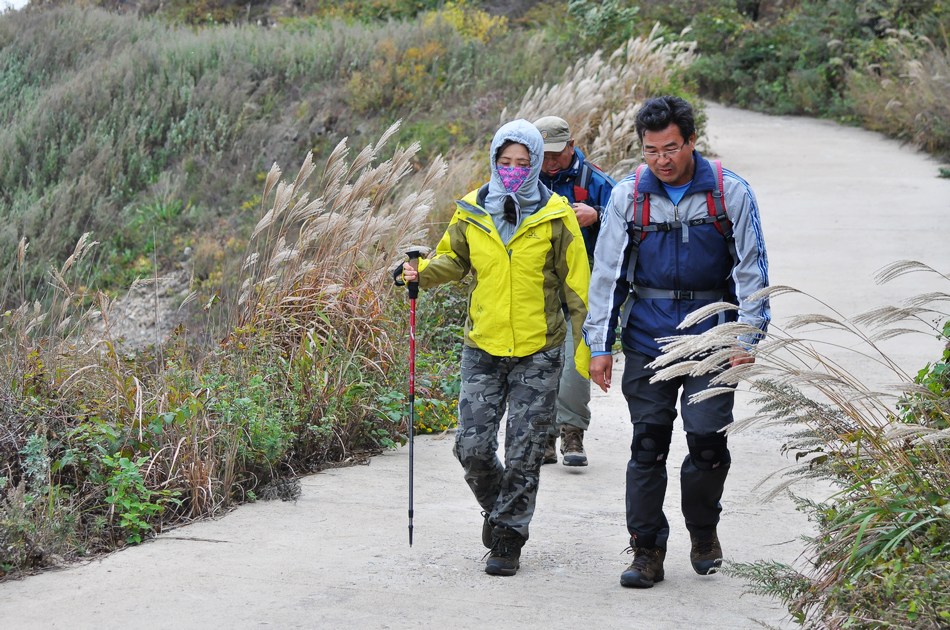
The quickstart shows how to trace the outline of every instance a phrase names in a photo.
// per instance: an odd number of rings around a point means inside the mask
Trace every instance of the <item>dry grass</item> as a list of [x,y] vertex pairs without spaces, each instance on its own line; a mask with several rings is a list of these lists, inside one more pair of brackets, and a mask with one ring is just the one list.
[[[810,540],[812,570],[807,575],[769,562],[739,568],[740,574],[753,579],[754,590],[783,597],[794,615],[809,622],[806,627],[839,627],[860,618],[886,624],[917,619],[936,621],[949,613],[950,594],[944,592],[936,599],[921,598],[933,580],[946,580],[950,573],[944,550],[950,547],[950,514],[946,508],[946,488],[950,486],[950,411],[945,380],[927,381],[888,356],[882,342],[914,335],[936,336],[947,343],[947,329],[939,326],[950,318],[950,292],[933,291],[907,297],[900,306],[886,305],[848,318],[820,299],[821,312],[797,315],[783,328],[773,324],[767,336],[754,348],[755,364],[726,368],[737,335],[756,332],[743,324],[722,325],[702,335],[665,338],[663,355],[654,362],[659,380],[683,374],[715,374],[713,390],[695,395],[696,401],[744,383],[759,393],[757,415],[732,425],[731,433],[770,422],[789,426],[793,431],[783,449],[797,455],[789,477],[820,477],[834,482],[839,489],[823,503],[801,500],[800,505],[811,512],[820,532]],[[910,273],[933,274],[943,283],[950,282],[950,276],[917,261],[899,261],[881,269],[877,279],[881,284]],[[691,314],[681,325],[688,326],[731,305],[717,304]],[[772,286],[752,299],[800,292],[788,286]],[[774,491],[785,491],[791,480]],[[872,386],[871,379],[886,381]]]
[[521,118],[533,120],[552,113],[563,118],[570,124],[577,146],[584,147],[589,159],[615,176],[625,175],[639,159],[639,143],[635,129],[635,116],[644,99],[656,95],[656,89],[668,86],[676,74],[690,65],[695,57],[693,43],[664,42],[657,24],[647,37],[633,38],[604,59],[601,50],[579,61],[566,71],[560,83],[532,88],[526,93],[518,107],[502,112],[502,120]]
[[[754,349],[755,363],[721,370],[734,348],[736,335],[757,333],[753,327],[737,323],[719,326],[701,335],[672,337],[664,340],[664,353],[656,362],[658,380],[687,373],[692,375],[719,372],[713,384],[732,385],[769,380],[816,397],[842,411],[860,428],[872,435],[883,436],[894,427],[894,402],[909,392],[924,394],[913,380],[919,365],[910,372],[892,359],[879,345],[882,341],[906,335],[942,336],[942,331],[933,322],[949,315],[937,305],[950,300],[950,293],[929,292],[908,297],[903,307],[883,306],[848,318],[825,302],[815,299],[826,311],[792,316],[784,329],[773,324],[768,334]],[[916,261],[901,261],[882,269],[878,280],[883,283],[912,271],[932,273],[950,281],[950,277]],[[718,303],[696,311],[685,319],[680,327],[686,327],[723,310],[734,310],[734,304]],[[890,375],[891,391],[883,391],[864,382],[870,364]],[[750,299],[774,298],[786,293],[802,293],[789,286],[772,286],[757,293]],[[932,442],[934,431],[926,427],[918,427],[919,437],[930,435],[926,442]],[[906,438],[909,425],[901,425],[900,442]],[[887,450],[892,441],[883,439],[876,447]],[[750,422],[737,425],[736,430],[749,426]],[[809,334],[832,331],[834,335]],[[708,397],[711,393],[700,393],[698,397]],[[943,438],[950,437],[950,432],[943,431]]]
[[886,67],[876,66],[853,72],[848,76],[848,92],[857,113],[866,127],[905,140],[930,153],[945,156],[950,153],[950,65],[950,54],[947,50],[932,46],[926,41],[903,32],[895,32],[888,43],[893,51],[892,62]]
[[[424,241],[427,235],[427,217],[433,204],[433,183],[446,174],[445,162],[439,157],[410,183],[404,181],[413,171],[413,158],[420,146],[396,149],[390,158],[376,164],[386,144],[399,128],[397,122],[373,145],[368,145],[350,162],[346,160],[349,150],[345,140],[339,143],[325,164],[320,193],[312,198],[308,186],[315,169],[309,154],[292,182],[278,181],[282,172],[276,163],[266,178],[263,200],[269,200],[273,191],[273,204],[262,212],[242,267],[245,275],[237,305],[237,326],[246,326],[251,322],[300,339],[302,330],[316,327],[322,336],[345,335],[359,327],[340,298],[352,284],[380,286],[387,272],[387,264],[412,244]],[[330,321],[321,321],[318,313],[344,308]]]

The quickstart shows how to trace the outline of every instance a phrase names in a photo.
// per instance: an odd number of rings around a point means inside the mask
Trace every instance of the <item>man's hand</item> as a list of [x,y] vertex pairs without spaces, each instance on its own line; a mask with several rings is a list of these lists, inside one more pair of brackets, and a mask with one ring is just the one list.
[[602,391],[606,393],[609,389],[611,382],[613,358],[612,354],[595,356],[590,359],[589,368],[591,379],[599,386]]
[[739,365],[747,364],[751,364],[755,362],[755,357],[745,350],[738,349],[730,356],[730,363],[731,367],[735,367]]
[[598,221],[598,211],[585,203],[577,202],[572,204],[572,207],[575,212],[579,226],[583,228],[589,226]]

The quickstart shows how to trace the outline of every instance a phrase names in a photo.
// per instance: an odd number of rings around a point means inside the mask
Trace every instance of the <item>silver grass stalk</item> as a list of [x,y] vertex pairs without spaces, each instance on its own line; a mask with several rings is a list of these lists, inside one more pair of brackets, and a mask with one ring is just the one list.
[[898,277],[911,273],[918,272],[932,273],[950,281],[950,276],[940,272],[932,267],[921,262],[912,260],[899,260],[887,265],[877,272],[875,276],[875,281],[879,284],[884,284]]

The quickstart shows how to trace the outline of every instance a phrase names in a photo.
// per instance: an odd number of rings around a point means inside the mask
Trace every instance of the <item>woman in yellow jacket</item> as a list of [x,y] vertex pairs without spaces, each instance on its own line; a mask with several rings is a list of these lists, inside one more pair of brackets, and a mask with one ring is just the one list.
[[[463,466],[465,478],[483,511],[482,542],[490,549],[485,572],[495,575],[514,575],[519,567],[520,552],[528,537],[538,489],[540,470],[547,436],[554,431],[559,376],[564,360],[573,360],[578,371],[587,376],[589,349],[580,334],[586,314],[589,267],[584,242],[574,213],[567,199],[550,191],[538,179],[543,158],[543,139],[532,123],[517,119],[502,126],[495,135],[490,148],[491,181],[457,202],[457,209],[432,258],[419,261],[419,272],[404,264],[403,275],[406,282],[418,280],[420,289],[460,279],[471,271],[474,278],[469,295],[462,360],[458,428],[453,452]],[[562,303],[566,303],[574,333],[575,357],[562,357],[567,328]],[[498,431],[507,409],[504,463],[498,458]]]

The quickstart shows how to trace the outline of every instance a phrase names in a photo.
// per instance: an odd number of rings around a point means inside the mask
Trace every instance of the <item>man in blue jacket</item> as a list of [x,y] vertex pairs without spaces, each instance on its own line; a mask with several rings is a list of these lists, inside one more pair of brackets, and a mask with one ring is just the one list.
[[688,314],[717,301],[737,304],[737,320],[756,333],[737,336],[728,364],[734,366],[755,361],[749,351],[765,331],[770,319],[768,299],[752,300],[751,296],[768,285],[768,266],[756,198],[750,186],[740,177],[705,159],[695,150],[696,132],[692,107],[682,98],[666,96],[648,100],[637,114],[636,125],[645,164],[615,187],[602,220],[588,298],[590,311],[583,330],[592,353],[590,376],[605,393],[612,380],[612,348],[619,316],[625,364],[621,387],[631,414],[633,435],[626,475],[626,519],[634,560],[621,576],[622,586],[647,588],[663,580],[669,525],[662,508],[667,484],[666,461],[669,452],[678,395],[689,452],[680,471],[682,510],[692,544],[690,558],[693,569],[702,576],[716,572],[721,565],[722,551],[716,530],[721,510],[720,502],[731,459],[724,430],[733,420],[733,392],[688,404],[689,395],[708,389],[711,377],[688,374],[651,383],[655,370],[647,365],[660,354],[657,338],[702,333],[729,319],[723,311],[681,331],[676,328]]
[[[568,199],[574,210],[584,238],[589,260],[593,260],[594,248],[600,224],[600,216],[606,206],[615,183],[610,177],[586,159],[582,151],[576,147],[568,123],[557,116],[546,116],[534,122],[544,139],[544,158],[540,180],[545,186]],[[570,364],[566,362],[559,384],[557,404],[557,426],[546,445],[543,463],[557,463],[556,441],[559,433],[561,439],[561,450],[564,466],[587,466],[588,460],[583,444],[583,437],[590,424],[590,381],[578,373]],[[566,356],[573,356],[572,338],[569,331],[565,345]]]

